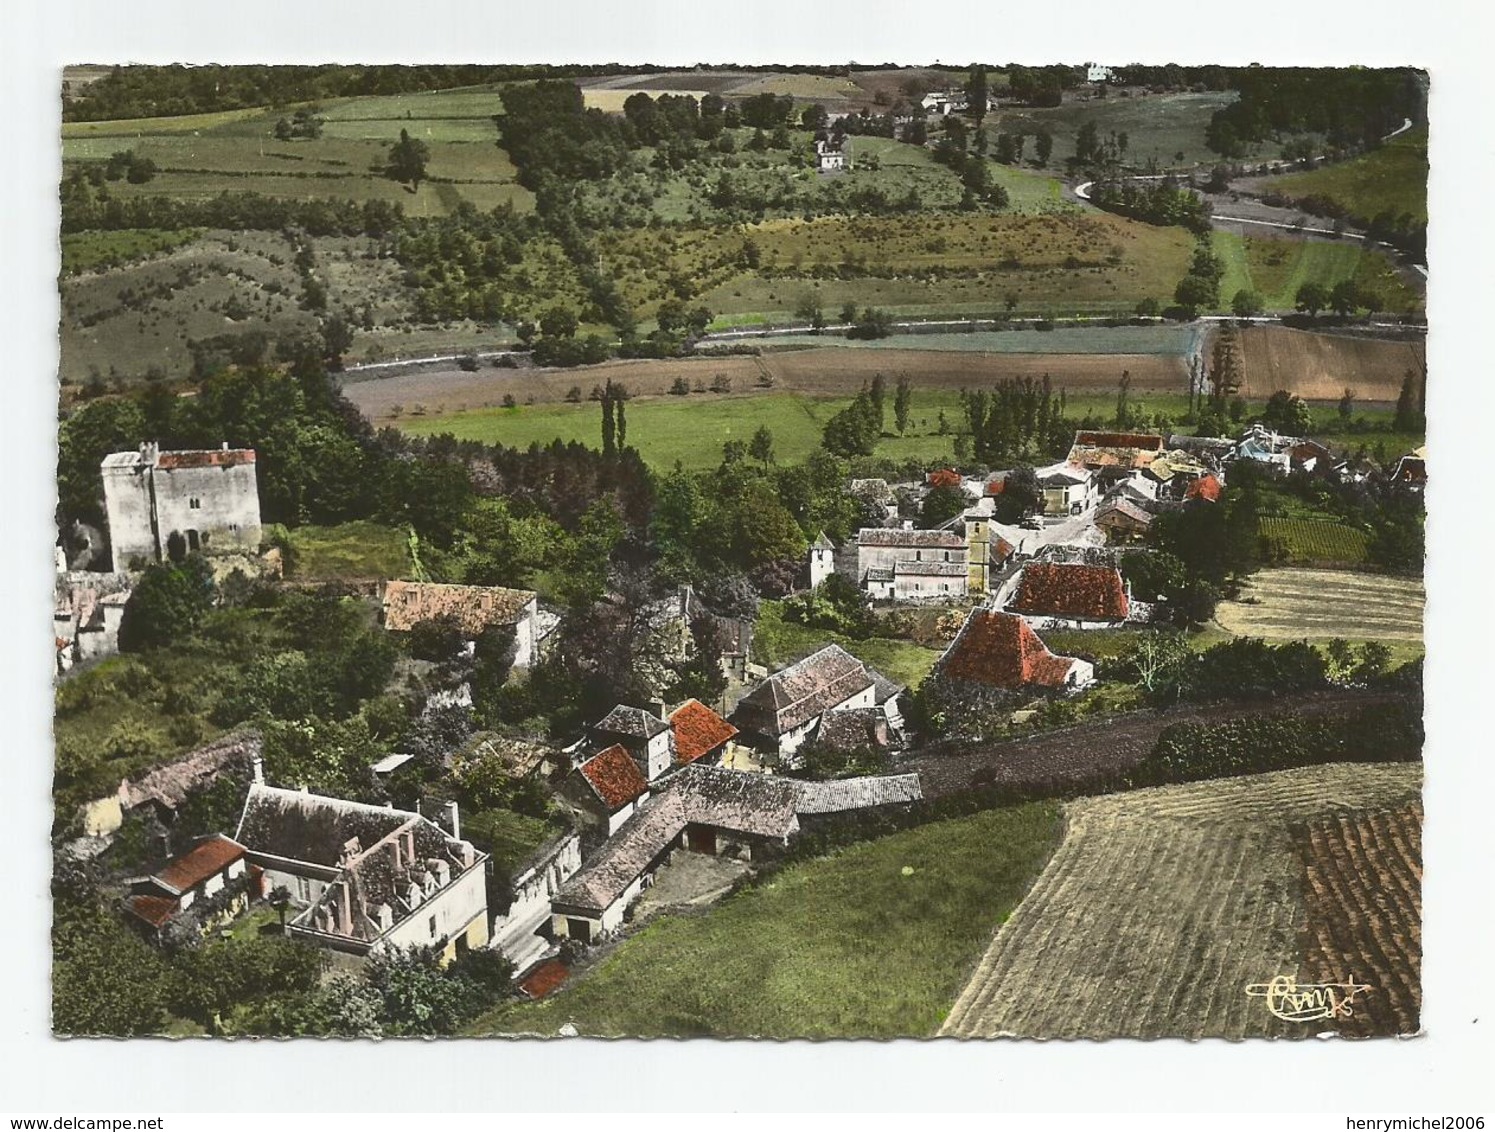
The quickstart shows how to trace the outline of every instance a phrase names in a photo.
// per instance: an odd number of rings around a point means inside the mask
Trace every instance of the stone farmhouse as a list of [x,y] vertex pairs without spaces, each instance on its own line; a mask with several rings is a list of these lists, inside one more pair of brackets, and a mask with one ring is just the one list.
[[1088,467],[1067,461],[1063,461],[1036,471],[1036,475],[1043,494],[1044,514],[1050,516],[1077,515],[1094,502],[1099,484],[1096,474]]
[[833,133],[814,141],[817,172],[822,174],[840,172],[849,168],[851,147],[849,137],[842,133]]
[[1088,661],[1053,654],[1023,618],[1012,614],[978,608],[971,611],[960,631],[937,662],[934,671],[945,679],[1012,691],[1072,691],[1089,685],[1094,679],[1093,665]]
[[[245,876],[249,868],[246,847],[220,834],[202,840],[188,852],[172,860],[154,875],[129,881],[131,893],[124,902],[128,913],[153,941],[159,943],[167,926],[184,913],[201,906],[223,891],[233,881]],[[227,902],[215,918],[231,918],[247,905],[249,897],[246,889]]]
[[486,892],[486,854],[417,813],[278,788],[252,782],[233,840],[245,848],[248,862],[262,870],[260,896],[284,886],[298,912],[288,924],[289,934],[356,961],[386,947],[433,946],[450,962],[462,950],[487,946],[490,937]]
[[932,600],[962,596],[967,592],[969,547],[965,534],[949,529],[933,530],[862,528],[857,535],[857,574],[862,588],[876,600]]
[[785,847],[801,827],[801,816],[916,802],[921,796],[918,775],[888,776],[815,783],[693,764],[674,777],[668,789],[644,803],[634,817],[561,890],[551,902],[553,936],[591,944],[622,927],[627,910],[651,883],[655,872],[681,851],[731,856],[752,860]]
[[798,748],[815,738],[823,720],[831,713],[851,709],[880,708],[892,730],[901,730],[903,720],[896,701],[904,688],[863,663],[836,645],[829,645],[770,676],[741,699],[731,717],[746,745],[773,755],[788,767],[796,766]]
[[1095,526],[1103,532],[1109,545],[1125,545],[1144,541],[1153,520],[1153,515],[1138,504],[1126,498],[1111,499],[1101,506],[1094,519]]
[[648,798],[650,791],[649,782],[628,749],[618,742],[584,759],[558,784],[559,793],[577,807],[582,825],[595,825],[604,828],[607,836],[611,836],[634,814],[639,804]]
[[646,783],[655,780],[675,765],[675,734],[668,722],[651,711],[628,705],[618,705],[591,729],[594,742],[599,746],[621,745],[636,764]]
[[386,630],[407,632],[420,623],[451,617],[469,642],[474,641],[488,626],[513,627],[515,634],[515,668],[530,668],[536,661],[544,634],[536,592],[507,588],[393,580],[385,584],[382,596],[382,620]]
[[75,666],[118,653],[118,635],[124,608],[132,591],[129,574],[73,571],[58,574],[54,588],[54,640],[56,651],[56,674],[61,675]]
[[1119,571],[1113,566],[1035,561],[1027,563],[998,597],[994,607],[1020,615],[1032,625],[1040,627],[1089,629],[1121,626],[1131,614],[1131,595]]
[[155,443],[146,443],[138,451],[113,453],[104,458],[101,468],[114,571],[128,570],[134,562],[161,562],[175,545],[185,552],[213,549],[257,550],[262,535],[254,449],[195,450],[161,452]]
[[700,761],[704,765],[714,765],[729,753],[729,749],[739,730],[708,706],[693,698],[685,701],[671,712],[668,719],[674,738],[675,755],[678,765],[687,765]]
[[1104,489],[1125,478],[1133,471],[1149,467],[1165,450],[1165,438],[1156,434],[1079,430],[1076,434],[1066,461],[1096,473],[1100,488]]

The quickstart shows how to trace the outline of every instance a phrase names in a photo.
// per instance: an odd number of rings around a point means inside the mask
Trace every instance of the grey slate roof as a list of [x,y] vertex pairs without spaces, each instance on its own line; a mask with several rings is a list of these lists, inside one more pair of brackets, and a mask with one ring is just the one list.
[[964,549],[966,545],[964,537],[952,531],[940,530],[908,530],[884,528],[863,528],[858,531],[857,541],[859,546],[895,548],[912,548]]
[[362,852],[418,816],[412,813],[253,783],[250,788],[234,839],[252,852],[334,868],[339,866],[348,843],[356,837]]
[[668,723],[645,709],[620,704],[594,726],[594,730],[617,735],[649,740],[669,729]]
[[968,570],[968,564],[964,562],[953,562],[906,560],[898,560],[894,566],[895,576],[905,576],[964,577]]
[[852,697],[873,683],[866,666],[839,646],[829,645],[774,674],[742,698],[733,714],[732,721],[741,730],[775,737],[796,728]]

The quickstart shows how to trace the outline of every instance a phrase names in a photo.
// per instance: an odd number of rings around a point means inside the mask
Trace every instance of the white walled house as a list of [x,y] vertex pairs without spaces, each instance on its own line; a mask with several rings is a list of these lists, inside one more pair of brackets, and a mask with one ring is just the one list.
[[[202,840],[188,852],[177,857],[151,877],[137,878],[130,882],[131,894],[125,901],[126,910],[159,941],[161,932],[172,919],[222,892],[228,884],[245,876],[248,866],[245,846],[220,834]],[[235,901],[225,912],[230,915],[249,900],[246,893],[242,900]]]
[[382,617],[385,628],[392,631],[409,631],[418,624],[443,618],[452,618],[468,641],[473,641],[489,626],[511,626],[515,634],[515,668],[527,669],[536,662],[540,634],[538,596],[535,592],[507,588],[392,580],[385,583],[382,596]]
[[842,709],[881,707],[898,694],[887,695],[887,688],[901,689],[838,646],[829,645],[770,676],[741,699],[730,718],[745,745],[766,750],[791,767],[797,765],[797,750],[812,738],[825,714]]
[[637,808],[649,795],[649,782],[628,750],[620,744],[614,744],[582,761],[561,783],[559,789],[562,795],[580,808],[582,820],[604,826],[610,837],[635,813]]
[[165,559],[175,538],[184,550],[235,549],[257,551],[262,533],[256,474],[256,452],[252,449],[191,450],[161,452],[154,443],[141,445],[139,451],[108,454],[100,466],[115,571],[127,570],[134,562],[156,563]]
[[450,962],[463,949],[487,946],[489,938],[485,875],[488,856],[467,842],[451,836],[420,814],[272,787],[253,782],[234,839],[245,847],[249,861],[263,871],[262,890],[267,895],[277,887],[286,888],[299,912],[288,925],[290,935],[346,955],[361,957],[387,947],[433,946]]
[[836,549],[822,530],[809,549],[809,586],[813,590],[835,572],[834,554]]
[[508,909],[494,914],[491,946],[499,950],[513,963],[515,976],[521,976],[543,956],[548,947],[548,941],[538,933],[551,919],[551,901],[582,866],[580,839],[575,831],[568,831],[554,839],[518,868],[511,879],[512,899]]
[[1065,461],[1037,470],[1036,476],[1043,493],[1044,503],[1044,514],[1050,516],[1066,516],[1080,513],[1095,500],[1097,492],[1096,480],[1093,473],[1085,467]]
[[620,703],[591,729],[596,746],[621,745],[634,760],[646,782],[651,782],[672,768],[676,759],[674,732],[666,720],[648,710]]
[[[875,599],[898,596],[897,572],[900,563],[935,563],[958,564],[960,575],[966,575],[969,550],[964,533],[950,529],[929,530],[876,528],[862,528],[857,535],[857,572],[859,584]],[[921,583],[920,596],[938,596],[939,589],[922,589],[926,583]],[[913,592],[915,574],[910,574],[904,589]],[[945,591],[964,593],[965,587],[963,583],[959,591]],[[953,586],[953,580],[942,583]]]

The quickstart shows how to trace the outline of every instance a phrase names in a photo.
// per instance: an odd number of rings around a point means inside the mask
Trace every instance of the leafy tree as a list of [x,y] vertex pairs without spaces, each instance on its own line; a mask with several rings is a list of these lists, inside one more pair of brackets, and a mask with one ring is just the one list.
[[1042,511],[1043,505],[1042,488],[1038,481],[1035,469],[1030,465],[1020,464],[1009,471],[1003,482],[1003,489],[996,502],[994,516],[999,522],[1009,525],[1016,523],[1026,516]]
[[1393,427],[1397,432],[1412,433],[1425,430],[1426,424],[1422,409],[1416,372],[1408,368],[1404,374],[1404,378],[1400,389],[1394,416]]
[[1330,294],[1322,285],[1315,282],[1307,282],[1300,286],[1296,294],[1296,309],[1305,312],[1312,318],[1316,317],[1318,313],[1329,305],[1330,299]]
[[1156,703],[1167,702],[1177,698],[1181,688],[1187,681],[1194,654],[1181,634],[1170,632],[1147,632],[1139,636],[1124,660],[1125,666],[1135,672],[1138,680],[1150,699]]
[[983,121],[987,112],[989,96],[988,80],[985,67],[978,64],[971,68],[967,85],[968,111],[978,125]]
[[873,453],[880,435],[879,423],[869,395],[864,391],[856,396],[851,405],[837,413],[828,421],[823,431],[822,443],[826,450],[834,454],[844,456],[869,456]]
[[758,460],[766,468],[774,462],[774,446],[772,432],[764,425],[760,425],[754,434],[749,444],[749,454],[753,459]]
[[1255,291],[1248,289],[1242,289],[1237,291],[1232,300],[1232,311],[1237,317],[1244,318],[1254,317],[1262,312],[1263,304],[1261,296]]
[[910,422],[911,398],[911,384],[907,374],[901,374],[897,381],[894,400],[894,420],[900,436],[905,433]]
[[941,485],[933,488],[925,495],[920,507],[919,526],[926,528],[936,528],[963,512],[970,505],[963,489],[957,485]]
[[1209,308],[1214,305],[1217,294],[1217,288],[1207,279],[1195,274],[1187,274],[1177,285],[1174,296],[1176,302],[1182,307],[1192,311]]
[[412,190],[418,190],[419,183],[427,177],[426,167],[430,154],[427,144],[410,136],[402,127],[399,140],[391,145],[385,173],[389,178],[412,186]]
[[1273,430],[1294,436],[1305,436],[1313,431],[1312,413],[1306,402],[1299,396],[1280,389],[1272,394],[1263,411],[1262,422]]
[[1035,152],[1038,164],[1045,167],[1048,163],[1053,149],[1053,136],[1046,130],[1041,130],[1035,136]]
[[1360,304],[1360,298],[1359,291],[1353,279],[1345,279],[1336,283],[1330,292],[1328,304],[1340,317],[1347,317],[1356,311]]
[[149,566],[137,583],[124,609],[119,635],[120,652],[129,653],[168,646],[193,632],[211,607],[214,593],[211,570],[201,557],[194,555],[182,562]]

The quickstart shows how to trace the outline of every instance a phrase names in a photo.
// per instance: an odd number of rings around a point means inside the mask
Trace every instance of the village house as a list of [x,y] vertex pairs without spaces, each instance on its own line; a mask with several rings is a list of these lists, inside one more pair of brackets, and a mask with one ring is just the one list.
[[1218,476],[1210,473],[1188,483],[1183,496],[1185,501],[1200,500],[1207,502],[1217,502],[1222,494],[1223,486]]
[[[909,596],[933,597],[964,593],[968,554],[967,538],[963,533],[951,529],[930,530],[875,528],[862,528],[857,535],[857,571],[860,584],[875,599],[896,598],[900,588]],[[916,563],[944,563],[958,565],[959,580],[953,575],[944,577],[914,572],[905,572],[903,586],[899,586],[897,568],[899,562]],[[939,590],[939,585],[950,585],[951,590]]]
[[102,573],[75,571],[57,574],[54,590],[54,641],[56,649],[56,674],[60,676],[76,665],[114,655],[118,652],[118,635],[125,607],[131,594],[130,577],[127,573]]
[[617,745],[625,749],[636,764],[645,781],[650,783],[675,765],[675,735],[668,722],[655,712],[632,706],[619,704],[590,729],[594,748]]
[[1085,66],[1087,82],[1092,84],[1110,82],[1114,75],[1114,71],[1111,67],[1095,63],[1086,63]]
[[1427,477],[1426,467],[1427,447],[1423,446],[1400,457],[1390,475],[1390,482],[1401,489],[1414,493],[1420,493],[1426,487]]
[[515,635],[514,668],[526,669],[536,664],[543,632],[540,622],[537,594],[533,591],[494,587],[392,580],[385,583],[382,596],[382,620],[386,630],[408,632],[419,624],[450,617],[468,642],[475,641],[488,627],[512,627]]
[[1249,426],[1226,459],[1231,460],[1244,459],[1268,466],[1284,474],[1290,472],[1292,466],[1291,449],[1302,442],[1302,438],[1281,435],[1259,423]]
[[1050,516],[1066,516],[1080,514],[1095,500],[1099,481],[1089,467],[1067,461],[1062,461],[1036,471],[1036,477],[1042,490],[1044,503],[1043,514]]
[[183,553],[211,549],[244,549],[257,552],[262,534],[256,475],[256,455],[253,449],[194,450],[161,452],[155,443],[146,443],[138,451],[113,453],[104,458],[101,469],[114,571],[124,571],[137,562],[161,562],[176,547]]
[[[220,834],[202,840],[190,850],[172,860],[154,875],[129,880],[130,894],[124,904],[135,922],[143,927],[153,942],[159,943],[168,925],[184,913],[201,909],[249,870],[245,846]],[[201,927],[232,918],[247,906],[249,895],[247,886],[222,903]]]
[[263,871],[256,897],[284,888],[298,912],[287,926],[289,934],[345,957],[361,958],[388,947],[432,946],[449,962],[465,949],[487,946],[490,938],[486,891],[487,855],[462,839],[454,802],[451,807],[452,834],[417,813],[267,786],[257,779],[250,787],[233,841],[245,847],[248,862]]
[[1053,654],[1021,616],[978,608],[971,611],[958,634],[935,665],[934,671],[943,679],[966,682],[1009,691],[1072,691],[1089,685],[1094,679],[1093,665],[1088,661]]
[[968,586],[968,564],[964,561],[923,561],[917,560],[899,560],[893,566],[892,595],[894,601],[919,601],[940,600],[964,596]]
[[700,761],[704,765],[716,765],[730,753],[729,749],[739,730],[708,706],[691,697],[669,713],[668,720],[674,736],[674,748],[677,765],[688,765]]
[[1099,488],[1103,490],[1128,477],[1133,471],[1148,468],[1164,452],[1164,438],[1157,434],[1081,430],[1076,432],[1067,461],[1096,473]]
[[814,783],[695,764],[683,769],[664,792],[643,804],[636,815],[568,882],[551,902],[553,936],[590,944],[621,929],[628,909],[650,884],[657,870],[683,851],[754,860],[787,846],[801,828],[800,817],[913,803],[922,797],[917,774]]
[[837,132],[816,139],[814,145],[817,172],[823,174],[841,172],[849,168],[851,147],[849,137],[842,133]]
[[509,882],[511,894],[507,908],[495,909],[490,947],[499,951],[513,964],[516,979],[536,965],[550,949],[552,943],[542,932],[548,927],[551,913],[550,902],[582,866],[581,840],[576,831],[568,829],[557,834],[515,868]]
[[85,837],[93,839],[106,838],[120,828],[126,815],[141,811],[156,819],[168,833],[181,806],[193,795],[212,786],[223,777],[236,778],[243,783],[248,781],[260,756],[263,738],[258,731],[242,727],[222,735],[166,764],[153,769],[133,783],[124,778],[113,793],[83,806],[82,821]]
[[1118,498],[1107,501],[1099,508],[1094,519],[1094,525],[1105,534],[1107,545],[1128,545],[1144,541],[1153,520],[1152,514],[1128,498]]
[[876,672],[836,645],[829,645],[770,676],[741,699],[731,717],[746,745],[773,754],[787,766],[797,765],[796,751],[814,736],[824,716],[842,709],[880,708],[894,728],[902,726],[897,700],[904,688]]
[[1078,563],[1029,562],[1014,579],[1007,602],[996,606],[1022,616],[1030,625],[1087,629],[1118,626],[1125,622],[1131,612],[1130,594],[1116,567]]
[[620,744],[614,744],[583,760],[559,783],[558,792],[578,809],[578,816],[584,825],[604,828],[609,837],[632,816],[640,803],[649,796],[649,782],[628,750]]

